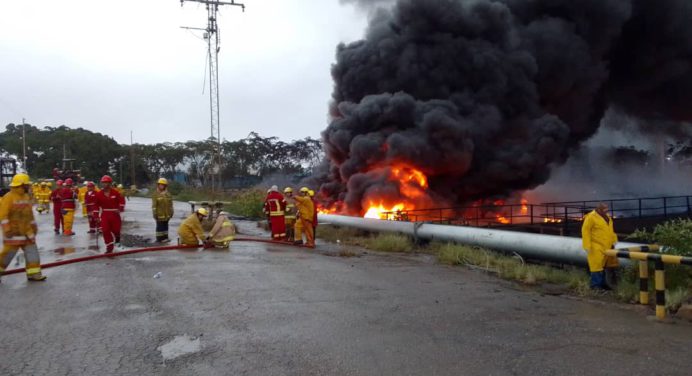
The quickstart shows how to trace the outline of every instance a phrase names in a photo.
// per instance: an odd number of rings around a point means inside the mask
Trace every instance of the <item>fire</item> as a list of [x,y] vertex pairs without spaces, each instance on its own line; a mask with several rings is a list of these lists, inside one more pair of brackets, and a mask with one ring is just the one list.
[[[389,213],[404,212],[408,210],[414,210],[421,202],[427,198],[428,180],[426,175],[421,171],[413,167],[403,164],[397,164],[389,168],[388,175],[388,180],[397,183],[399,189],[400,197],[390,201],[385,198],[377,198],[369,200],[368,204],[363,206],[366,210],[364,218],[387,219],[393,219],[400,218],[400,215],[386,214]],[[394,201],[395,205],[384,203]]]
[[386,213],[392,212],[403,211],[405,208],[405,204],[399,203],[388,209],[382,204],[376,205],[378,206],[372,205],[370,206],[364,216],[364,218],[381,219],[388,219],[388,214]]
[[510,222],[510,220],[503,216],[498,214],[496,217],[497,221],[503,224],[509,224]]
[[529,210],[528,207],[528,200],[523,198],[521,200],[521,214],[523,215],[527,215]]
[[544,218],[544,223],[562,223],[562,219],[554,218]]

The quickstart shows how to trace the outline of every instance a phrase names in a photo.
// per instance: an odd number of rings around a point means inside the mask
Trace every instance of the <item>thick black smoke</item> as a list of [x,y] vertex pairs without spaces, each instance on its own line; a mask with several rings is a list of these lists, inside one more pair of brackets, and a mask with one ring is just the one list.
[[564,163],[572,150],[595,133],[606,109],[610,107],[631,116],[680,121],[692,119],[692,3],[685,0],[473,0],[398,0],[391,10],[379,10],[372,18],[364,40],[337,47],[337,61],[332,70],[335,85],[330,113],[333,121],[322,134],[328,161],[317,178],[321,183],[321,194],[332,202],[343,201],[350,212],[357,214],[368,201],[385,197],[391,202],[410,197],[390,176],[390,165],[413,166],[429,176],[429,199],[437,203],[460,204],[486,198],[503,196],[542,184],[549,178],[551,167]]

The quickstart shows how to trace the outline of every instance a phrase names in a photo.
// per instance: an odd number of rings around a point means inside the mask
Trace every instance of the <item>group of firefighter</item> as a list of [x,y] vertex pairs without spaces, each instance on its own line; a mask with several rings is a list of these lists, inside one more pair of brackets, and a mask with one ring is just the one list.
[[[3,196],[0,202],[0,223],[3,233],[3,246],[0,252],[0,276],[20,249],[24,251],[28,281],[42,281],[47,278],[41,273],[40,260],[36,244],[37,226],[33,212],[33,202],[38,203],[37,212],[44,213],[50,210],[48,200],[53,202],[54,232],[65,236],[74,236],[73,226],[76,203],[80,197],[80,189],[75,187],[73,181],[69,178],[64,181],[58,180],[55,189],[51,190],[47,182],[40,183],[33,192],[31,179],[27,174],[19,173],[12,178],[9,192]],[[107,253],[112,253],[116,243],[120,242],[121,221],[120,214],[125,209],[125,198],[113,185],[113,179],[105,174],[100,180],[101,189],[97,190],[93,182],[87,182],[83,194],[83,211],[89,220],[89,233],[102,232]]]
[[292,187],[286,187],[281,194],[278,188],[275,184],[268,190],[264,205],[264,213],[267,217],[268,223],[270,227],[273,240],[291,242],[298,245],[303,244],[308,247],[315,248],[315,235],[317,224],[317,209],[313,191],[306,187],[301,188],[298,195],[294,195]]

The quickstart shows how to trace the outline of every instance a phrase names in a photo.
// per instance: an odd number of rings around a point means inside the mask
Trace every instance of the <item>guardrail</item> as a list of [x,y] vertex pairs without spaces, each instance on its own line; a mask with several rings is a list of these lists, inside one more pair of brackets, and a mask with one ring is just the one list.
[[642,246],[626,248],[607,250],[605,255],[621,258],[625,258],[639,261],[640,293],[640,304],[644,305],[648,305],[649,301],[648,289],[649,269],[649,261],[654,261],[655,265],[655,289],[656,317],[660,320],[664,320],[666,315],[665,300],[665,264],[680,264],[692,266],[692,257],[679,256],[656,253],[648,253],[659,251],[660,247],[657,245],[651,245],[647,246]]

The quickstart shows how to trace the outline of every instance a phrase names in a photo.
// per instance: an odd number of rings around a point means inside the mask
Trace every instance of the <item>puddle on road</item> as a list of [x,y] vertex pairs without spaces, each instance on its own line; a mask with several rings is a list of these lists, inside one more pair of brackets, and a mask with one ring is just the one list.
[[177,336],[172,340],[156,349],[160,351],[164,361],[174,359],[184,355],[195,353],[201,351],[201,342],[199,338],[195,338],[187,335]]
[[67,247],[60,247],[62,248],[53,249],[52,252],[59,255],[66,255],[70,254],[75,253],[75,248]]

